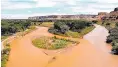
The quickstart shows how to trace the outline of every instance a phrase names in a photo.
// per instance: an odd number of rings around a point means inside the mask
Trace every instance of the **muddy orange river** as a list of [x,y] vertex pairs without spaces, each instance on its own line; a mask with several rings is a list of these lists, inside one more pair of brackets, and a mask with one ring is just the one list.
[[[45,27],[37,27],[38,29],[22,37],[17,38],[12,41],[11,44],[11,50],[8,63],[7,62],[7,67],[118,67],[118,56],[110,54],[110,50],[111,48],[105,42],[107,34],[108,36],[108,31],[103,27],[98,25],[94,25],[97,27],[95,29],[86,35],[85,34],[84,38],[79,40],[80,44],[71,48],[70,48],[64,52],[57,54],[50,55],[46,55],[42,50],[34,46],[33,46],[31,41],[34,37],[43,36],[54,36],[46,31],[49,29]],[[55,58],[52,59],[53,55]]]

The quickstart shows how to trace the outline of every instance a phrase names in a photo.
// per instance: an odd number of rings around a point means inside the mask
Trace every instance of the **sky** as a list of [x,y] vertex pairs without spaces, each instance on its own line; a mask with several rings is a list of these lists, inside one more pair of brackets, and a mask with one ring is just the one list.
[[37,16],[53,15],[64,15],[68,14],[66,15],[75,14],[98,14],[98,12],[108,12],[113,11],[115,7],[118,7],[118,0],[1,0],[1,18],[14,19],[27,19],[28,17]]

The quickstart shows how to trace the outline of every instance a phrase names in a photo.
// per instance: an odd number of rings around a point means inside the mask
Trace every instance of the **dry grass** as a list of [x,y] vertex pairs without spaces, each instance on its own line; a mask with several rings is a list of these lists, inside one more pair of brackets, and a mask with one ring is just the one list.
[[42,22],[44,23],[40,24],[40,26],[47,27],[53,27],[54,22]]

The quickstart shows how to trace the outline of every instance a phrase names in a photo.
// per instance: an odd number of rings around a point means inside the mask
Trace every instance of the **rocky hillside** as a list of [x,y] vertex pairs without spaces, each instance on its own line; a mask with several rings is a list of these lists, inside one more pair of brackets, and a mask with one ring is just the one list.
[[115,11],[112,11],[107,15],[102,18],[102,20],[106,20],[113,21],[118,21],[118,7],[117,7],[113,10]]

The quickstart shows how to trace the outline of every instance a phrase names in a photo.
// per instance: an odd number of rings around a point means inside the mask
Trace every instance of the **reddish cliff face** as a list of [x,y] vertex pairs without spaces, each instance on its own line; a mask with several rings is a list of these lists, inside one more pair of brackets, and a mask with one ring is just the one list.
[[69,20],[67,19],[76,20],[84,19],[87,20],[101,20],[99,21],[104,20],[108,20],[115,21],[113,20],[117,21],[116,20],[118,21],[118,7],[114,9],[114,11],[109,12],[111,13],[103,12],[99,12],[98,15],[83,15],[85,14],[79,15],[54,15],[42,16],[38,16],[30,17],[27,19],[34,20],[42,20],[40,21],[44,20],[42,21],[49,20],[59,20],[62,19],[60,20],[65,19]]
[[118,11],[111,11],[110,14],[112,16],[118,16]]
[[109,13],[105,12],[99,12],[98,15],[107,15]]
[[111,11],[110,14],[112,16],[118,16],[118,7],[113,10],[115,11]]
[[109,20],[114,21],[118,21],[118,7],[113,10],[115,11],[112,11],[107,15],[105,17],[104,16],[102,20]]
[[98,20],[102,20],[103,17],[109,14],[106,12],[99,12],[97,18]]
[[90,20],[95,20],[96,19],[96,15],[85,15],[81,14],[83,15],[54,15],[42,16],[38,16],[30,17],[27,19],[36,20],[55,20],[66,19],[77,20],[81,19]]

